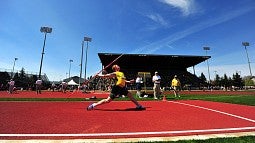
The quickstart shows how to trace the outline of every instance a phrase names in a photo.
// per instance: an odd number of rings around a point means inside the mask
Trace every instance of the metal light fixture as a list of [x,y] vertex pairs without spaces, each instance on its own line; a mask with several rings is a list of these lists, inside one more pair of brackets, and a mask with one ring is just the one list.
[[86,53],[85,66],[85,73],[84,78],[86,81],[87,75],[86,77],[87,65],[87,61],[88,47],[88,42],[90,42],[92,41],[92,38],[88,37],[84,37],[84,41],[86,41],[87,42]]
[[80,72],[79,85],[81,85],[82,72],[83,58],[83,53],[84,45],[84,41],[87,41],[86,55],[85,68],[85,76],[84,80],[86,80],[86,73],[87,59],[88,44],[88,42],[91,42],[92,40],[92,38],[88,37],[84,37],[83,41],[82,42],[82,47],[81,60],[80,67],[81,65],[80,70]]
[[[209,84],[211,83],[210,76],[210,72],[208,58],[207,60],[207,64],[208,70]],[[203,47],[203,48],[206,52],[206,57],[207,55],[207,51],[210,50],[210,47]]]
[[12,79],[14,76],[14,70],[15,64],[18,59],[19,58],[14,58],[14,62],[12,71],[11,76]]
[[69,62],[70,62],[69,69],[69,79],[70,77],[71,64],[71,63],[74,61],[70,59]]
[[46,40],[46,37],[47,33],[51,33],[52,32],[52,28],[48,27],[41,27],[40,31],[43,33],[45,33],[44,40],[44,42],[42,52],[41,60],[39,74],[39,78],[41,78],[41,73],[43,58],[44,52]]
[[245,48],[246,53],[248,61],[249,69],[250,75],[252,79],[252,75],[250,63],[251,63],[249,58],[247,48],[245,47],[249,46],[249,42],[242,42],[242,44]]

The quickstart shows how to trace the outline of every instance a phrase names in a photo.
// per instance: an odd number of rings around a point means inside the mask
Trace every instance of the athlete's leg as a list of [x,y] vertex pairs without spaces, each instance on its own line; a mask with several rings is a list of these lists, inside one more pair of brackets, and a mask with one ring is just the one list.
[[176,94],[179,98],[180,96],[179,91],[180,93],[180,87],[178,86],[176,93]]
[[97,106],[107,103],[110,103],[112,100],[110,96],[108,98],[104,99],[101,100],[88,106],[87,109],[88,110],[92,110]]
[[157,88],[156,90],[157,86],[155,83],[153,89],[154,93],[154,99],[157,99]]
[[137,106],[141,105],[137,102],[137,101],[132,95],[129,91],[127,95],[131,101]]
[[137,94],[136,92],[137,97],[141,98],[141,90],[137,90]]
[[95,107],[99,105],[105,104],[106,103],[110,103],[112,100],[110,96],[108,98],[104,99],[101,100],[96,103],[94,103],[94,107]]
[[157,88],[157,95],[156,95],[159,100],[160,98],[160,85],[158,83]]
[[177,89],[175,85],[173,88],[173,89],[175,97],[177,96]]

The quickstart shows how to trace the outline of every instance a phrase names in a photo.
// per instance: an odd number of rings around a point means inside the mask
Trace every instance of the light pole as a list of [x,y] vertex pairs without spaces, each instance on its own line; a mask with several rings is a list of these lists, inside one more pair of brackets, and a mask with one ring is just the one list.
[[217,71],[216,70],[214,71],[215,75],[215,81],[217,76]]
[[[211,83],[210,76],[209,63],[207,58],[207,64],[208,70],[209,84]],[[207,51],[210,50],[210,47],[203,47],[203,48],[206,52],[206,57],[207,55]]]
[[70,62],[69,69],[69,79],[70,77],[71,64],[71,63],[74,61],[70,59],[69,62]]
[[90,42],[92,41],[92,38],[88,37],[84,37],[84,41],[86,41],[87,42],[86,53],[85,66],[85,73],[84,78],[86,81],[86,73],[87,65],[87,61],[88,47],[88,42]]
[[45,33],[44,40],[44,42],[42,52],[41,60],[39,74],[39,78],[41,78],[41,73],[43,58],[45,45],[46,41],[46,37],[47,33],[51,33],[52,32],[52,28],[48,27],[41,27],[40,31],[43,33]]
[[16,60],[18,60],[18,58],[14,58],[14,62],[12,71],[11,76],[12,79],[14,76],[14,69]]
[[246,47],[249,46],[249,42],[242,42],[242,44],[245,48],[246,53],[248,61],[249,69],[251,78],[252,78],[252,74],[250,64],[250,62],[247,49]]
[[79,84],[79,87],[81,85],[82,71],[83,55],[83,51],[84,47],[83,49],[84,45],[84,40],[82,40],[82,48],[81,57],[80,70]]

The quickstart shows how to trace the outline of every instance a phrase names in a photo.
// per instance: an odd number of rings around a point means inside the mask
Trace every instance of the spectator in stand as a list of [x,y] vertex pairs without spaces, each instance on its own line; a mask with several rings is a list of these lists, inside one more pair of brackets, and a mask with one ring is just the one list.
[[9,87],[9,91],[8,89],[9,94],[12,94],[14,90],[15,82],[13,79],[9,79],[11,80],[8,82]]
[[161,91],[160,86],[161,78],[156,70],[154,77],[153,75],[152,81],[154,84],[153,91],[154,89],[154,99],[160,99],[160,95]]
[[36,84],[36,90],[37,94],[41,94],[42,82],[41,78],[38,78],[38,79],[35,84]]

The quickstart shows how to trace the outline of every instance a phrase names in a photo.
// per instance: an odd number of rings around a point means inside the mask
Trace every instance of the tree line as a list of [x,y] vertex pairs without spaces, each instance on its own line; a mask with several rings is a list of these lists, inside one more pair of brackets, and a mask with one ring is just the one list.
[[210,81],[209,83],[206,81],[208,81],[203,73],[200,73],[202,74],[198,77],[205,83],[207,83],[214,87],[217,88],[223,87],[227,89],[227,88],[231,88],[233,87],[241,89],[245,88],[243,87],[255,86],[255,85],[254,81],[253,81],[251,76],[247,76],[242,78],[241,75],[239,75],[236,71],[236,73],[231,76],[233,77],[228,77],[225,73],[222,78],[217,74],[215,75],[215,79]]
[[[224,87],[225,89],[234,87],[236,88],[243,89],[244,87],[255,86],[255,84],[251,77],[249,76],[243,77],[243,78],[237,73],[233,74],[232,77],[228,77],[225,73],[222,78],[217,74],[215,75],[215,79],[208,82],[208,81],[203,73],[200,73],[202,74],[198,77],[202,82],[203,84],[200,86],[211,86],[215,88],[220,88]],[[20,72],[15,73],[12,79],[15,81],[15,86],[19,88],[24,88],[22,89],[27,90],[31,89],[34,90],[35,88],[35,83],[38,78],[37,75],[30,74],[30,75],[25,73],[25,69],[23,67],[20,71]],[[11,76],[8,72],[0,72],[0,89],[7,89],[8,84],[9,80],[10,82]],[[51,86],[49,81],[43,81],[43,87],[47,88]]]
[[[8,85],[8,81],[9,83],[10,79],[13,79],[15,82],[15,87],[19,88],[23,88],[25,90],[35,90],[35,83],[38,78],[37,75],[30,74],[30,75],[25,73],[25,69],[23,68],[19,71],[21,72],[16,72],[13,77],[7,72],[0,72],[0,85],[2,90],[5,89],[7,89]],[[50,84],[49,81],[44,81],[43,83],[44,87],[46,87]]]

